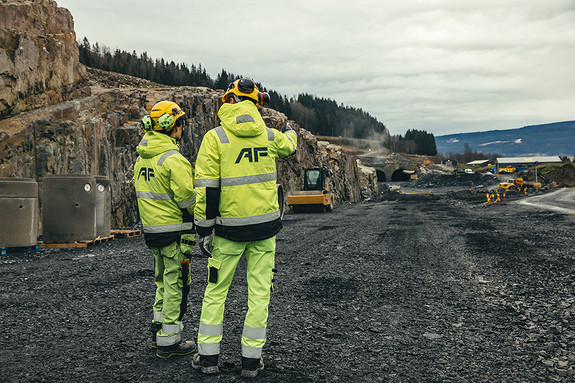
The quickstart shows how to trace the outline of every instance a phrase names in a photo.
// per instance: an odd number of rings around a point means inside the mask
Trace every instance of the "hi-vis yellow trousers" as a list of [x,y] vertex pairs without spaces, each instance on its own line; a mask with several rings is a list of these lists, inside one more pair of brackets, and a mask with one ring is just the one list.
[[189,260],[186,255],[182,253],[179,241],[175,241],[169,245],[164,247],[152,247],[151,249],[154,256],[156,292],[153,308],[153,323],[161,324],[161,328],[156,334],[156,342],[158,346],[169,346],[179,342],[181,339],[181,331],[183,327],[181,320],[187,309],[187,299],[191,278],[189,264]]
[[260,358],[266,339],[266,332],[270,295],[273,288],[276,237],[254,242],[236,242],[215,236],[213,242],[212,256],[208,262],[208,284],[206,288],[202,306],[198,336],[198,351],[200,355],[220,355],[220,344],[223,334],[223,321],[225,302],[231,282],[241,255],[245,254],[247,266],[248,300],[248,310],[245,318],[241,342],[242,346],[242,356],[249,358]]

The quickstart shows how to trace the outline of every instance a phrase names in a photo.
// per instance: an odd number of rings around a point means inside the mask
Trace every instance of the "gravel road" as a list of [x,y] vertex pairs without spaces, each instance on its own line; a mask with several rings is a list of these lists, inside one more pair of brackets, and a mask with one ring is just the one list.
[[[266,367],[255,380],[265,382],[570,382],[575,380],[575,216],[513,203],[484,206],[484,195],[467,193],[440,195],[405,195],[386,201],[337,206],[332,213],[300,214],[287,213],[278,240],[276,284],[270,307],[268,342],[264,350]],[[246,299],[245,264],[242,260],[227,301],[220,376],[207,378],[191,368],[189,356],[164,360],[154,356],[148,331],[154,289],[151,256],[140,237],[116,240],[82,249],[43,249],[35,253],[0,256],[0,319],[4,329],[0,338],[0,380],[4,382],[239,382],[240,339]],[[192,259],[192,288],[184,332],[187,338],[195,338],[206,275],[206,259]]]

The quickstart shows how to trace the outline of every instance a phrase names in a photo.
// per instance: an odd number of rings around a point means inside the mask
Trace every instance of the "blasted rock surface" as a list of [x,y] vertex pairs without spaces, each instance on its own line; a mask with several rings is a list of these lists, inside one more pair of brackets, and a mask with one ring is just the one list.
[[47,104],[53,104],[69,98],[73,85],[79,81],[85,72],[85,68],[79,63],[79,56],[72,15],[67,9],[58,7],[55,1],[49,0],[28,1],[24,0],[3,0],[0,5],[0,118]]
[[[186,113],[188,124],[181,146],[182,155],[194,162],[204,134],[219,124],[217,117],[221,96],[218,92],[202,87],[181,87],[177,88],[159,87],[138,88],[130,87],[111,89],[103,87],[98,83],[90,83],[82,89],[84,96],[72,100],[41,108],[0,121],[0,177],[35,178],[41,186],[42,177],[49,174],[103,175],[110,177],[112,189],[112,227],[130,227],[138,224],[135,194],[131,180],[133,175],[133,165],[137,158],[136,147],[143,135],[139,122],[157,101],[166,99],[176,101]],[[374,198],[379,192],[374,173],[360,171],[355,158],[342,152],[341,147],[317,141],[312,134],[291,121],[290,125],[298,132],[298,149],[295,155],[278,161],[278,183],[282,184],[286,195],[292,191],[303,187],[303,169],[313,167],[324,167],[329,171],[328,185],[337,204]],[[288,123],[285,115],[265,107],[262,111],[267,126],[282,131]]]

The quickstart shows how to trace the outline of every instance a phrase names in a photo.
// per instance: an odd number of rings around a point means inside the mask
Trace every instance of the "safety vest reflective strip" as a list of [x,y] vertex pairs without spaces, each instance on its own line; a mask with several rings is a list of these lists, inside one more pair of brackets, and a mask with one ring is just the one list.
[[266,127],[266,128],[268,135],[268,141],[274,141],[275,134],[274,133],[272,129]]
[[216,188],[230,186],[236,186],[273,181],[277,181],[277,176],[275,172],[270,173],[255,175],[224,178],[220,180],[214,179],[195,179],[195,187],[207,187]]
[[202,187],[219,188],[220,186],[220,180],[218,179],[196,179],[195,182],[195,186],[198,187]]
[[225,131],[222,126],[219,126],[215,128],[215,131],[219,138],[221,143],[229,143],[229,140]]
[[194,216],[194,221],[196,225],[204,227],[211,227],[215,225],[216,221],[216,219],[215,218],[206,220],[207,219],[201,219],[196,216]]
[[[174,200],[174,196],[170,194],[166,193],[158,193],[143,191],[137,191],[136,194],[137,198],[151,199],[156,200],[161,200],[165,201]],[[183,209],[193,205],[196,199],[195,194],[193,197],[185,201],[177,202],[176,203],[179,207]]]
[[183,209],[187,208],[195,204],[196,198],[195,194],[193,197],[185,201],[177,202],[176,202],[178,206],[179,207]]
[[[230,142],[225,131],[223,127],[219,126],[214,129],[219,138],[219,139],[222,144]],[[254,122],[254,118],[248,114],[247,115],[243,115],[236,117],[236,123],[249,122]],[[275,137],[274,133],[272,129],[265,127],[268,135],[268,141],[274,141],[274,137]],[[290,140],[293,146],[293,142],[290,138]]]
[[286,132],[286,137],[290,142],[292,145],[293,151],[292,153],[296,151],[296,146],[293,141],[292,138],[287,135],[287,133],[292,133],[296,134],[294,130],[292,129],[289,130],[284,132],[285,134]]
[[137,198],[151,199],[156,200],[162,200],[166,201],[173,200],[174,196],[170,194],[166,193],[158,193],[143,191],[137,191],[136,194]]
[[162,166],[166,159],[172,155],[179,153],[177,150],[173,150],[173,149],[165,152],[159,159],[157,163],[158,166]]
[[266,328],[255,328],[249,327],[244,325],[243,330],[242,336],[252,339],[266,339]]
[[242,344],[242,356],[248,358],[260,358],[262,353],[262,347],[252,347],[246,346]]
[[179,231],[192,230],[193,228],[193,222],[185,222],[183,223],[172,224],[153,226],[144,226],[144,232],[149,233],[162,233]]
[[275,171],[270,173],[257,175],[244,176],[224,178],[221,179],[221,187],[230,186],[234,186],[266,182],[271,181],[275,181],[277,178]]
[[250,115],[248,114],[243,114],[245,115],[240,115],[236,117],[236,122],[237,124],[251,122],[255,122],[254,118]]
[[198,333],[207,336],[218,336],[223,335],[223,324],[213,325],[205,324],[200,322]]
[[148,140],[146,139],[142,139],[139,144],[139,146],[147,147],[148,143]]
[[244,217],[231,218],[227,217],[216,217],[216,224],[227,226],[240,226],[256,224],[269,222],[274,220],[280,217],[280,213],[279,210],[274,212],[256,216]]

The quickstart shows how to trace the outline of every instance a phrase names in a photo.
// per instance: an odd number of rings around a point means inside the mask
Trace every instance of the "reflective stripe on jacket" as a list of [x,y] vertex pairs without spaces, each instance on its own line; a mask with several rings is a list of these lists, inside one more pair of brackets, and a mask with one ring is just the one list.
[[295,153],[297,146],[297,135],[292,129],[283,134],[275,129],[267,128],[255,105],[250,101],[245,101],[235,104],[224,103],[218,113],[222,125],[207,132],[204,137],[196,161],[196,184],[197,198],[195,212],[195,221],[200,236],[207,235],[215,225],[216,235],[235,241],[254,241],[269,238],[277,234],[281,228],[280,214],[276,186],[276,159],[285,157]]
[[134,166],[134,177],[133,177],[140,216],[145,234],[146,244],[154,247],[165,246],[179,239],[181,233],[193,233],[193,213],[196,197],[194,187],[194,179],[193,170],[188,160],[179,153],[179,147],[174,139],[164,134],[152,131],[146,133],[137,148],[137,152],[140,156]]

